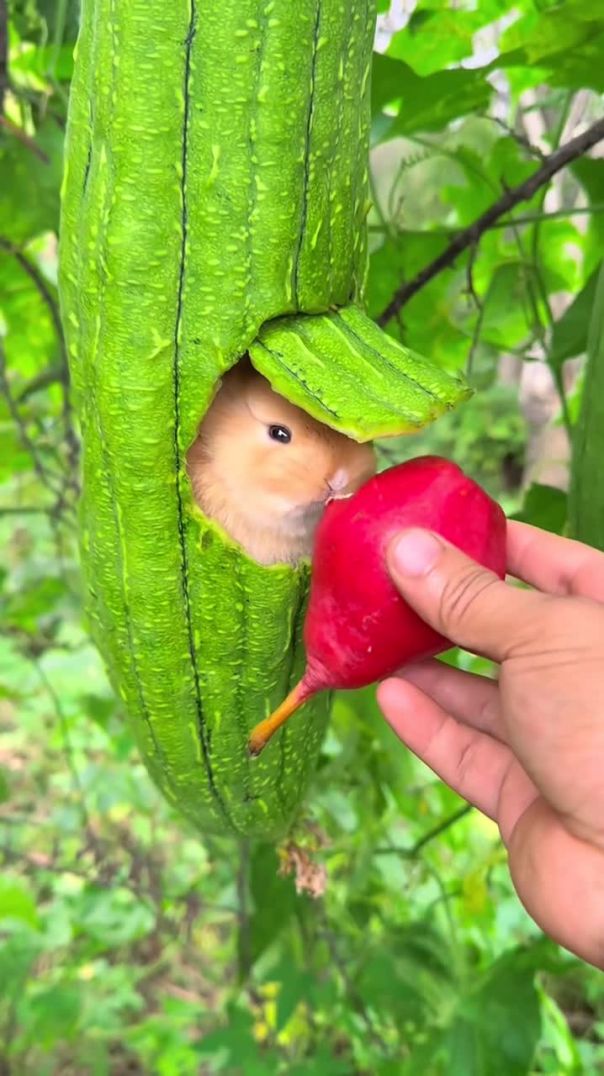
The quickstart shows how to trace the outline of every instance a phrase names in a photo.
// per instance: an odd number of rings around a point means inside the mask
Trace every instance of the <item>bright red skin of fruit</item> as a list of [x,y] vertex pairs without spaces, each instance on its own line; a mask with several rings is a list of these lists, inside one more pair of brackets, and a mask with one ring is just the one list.
[[439,457],[421,457],[394,467],[374,477],[350,498],[328,504],[316,533],[310,597],[304,632],[308,665],[301,686],[304,698],[323,688],[358,688],[385,678],[410,661],[423,659],[448,649],[452,644],[422,621],[398,593],[386,569],[386,550],[394,535],[407,527],[420,527],[437,532],[472,558],[504,578],[506,561],[506,521],[502,508],[455,464]]

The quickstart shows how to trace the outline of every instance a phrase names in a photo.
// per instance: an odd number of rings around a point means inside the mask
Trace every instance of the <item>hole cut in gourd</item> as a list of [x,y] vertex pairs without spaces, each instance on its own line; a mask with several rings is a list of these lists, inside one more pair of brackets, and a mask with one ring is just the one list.
[[357,307],[351,306],[320,314],[289,316],[267,321],[240,360],[223,375],[186,458],[194,501],[205,516],[259,565],[297,564],[311,556],[314,531],[327,500],[352,494],[376,469],[372,440],[417,431],[469,395],[467,384],[421,358],[386,334]]
[[297,564],[311,556],[315,528],[328,500],[350,495],[375,472],[375,455],[371,444],[360,443],[331,428],[276,391],[246,355],[223,376],[199,428],[198,434],[186,457],[194,501],[207,519],[212,520],[249,556],[261,565]]

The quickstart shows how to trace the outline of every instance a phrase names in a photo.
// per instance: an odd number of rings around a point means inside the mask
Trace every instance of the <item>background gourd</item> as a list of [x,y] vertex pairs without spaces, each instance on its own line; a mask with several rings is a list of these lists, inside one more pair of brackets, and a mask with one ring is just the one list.
[[246,557],[194,508],[183,461],[220,377],[245,351],[279,391],[336,428],[360,440],[419,427],[465,395],[465,387],[387,338],[360,310],[366,264],[368,98],[375,9],[368,0],[210,0],[201,5],[194,0],[84,0],[70,108],[61,241],[61,303],[83,440],[82,548],[91,628],[132,721],[149,770],[168,798],[197,825],[271,837],[287,829],[314,765],[329,709],[326,696],[314,701],[257,762],[244,749],[249,729],[275,706],[302,673],[303,657],[299,643],[308,579],[308,568],[261,568]]

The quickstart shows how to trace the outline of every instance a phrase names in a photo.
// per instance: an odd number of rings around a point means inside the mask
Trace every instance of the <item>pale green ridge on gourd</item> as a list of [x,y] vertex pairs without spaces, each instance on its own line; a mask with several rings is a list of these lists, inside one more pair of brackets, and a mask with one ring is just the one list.
[[[247,731],[274,708],[301,674],[304,658],[300,640],[308,583],[308,566],[262,568],[250,560],[194,507],[185,467],[186,454],[222,374],[248,350],[283,341],[283,317],[292,316],[284,368],[271,356],[254,359],[295,400],[302,370],[314,388],[303,399],[312,411],[320,393],[329,408],[349,373],[380,379],[368,420],[374,430],[429,420],[447,394],[440,373],[424,368],[421,394],[412,389],[403,407],[398,347],[356,310],[328,316],[328,331],[315,353],[334,364],[333,383],[326,367],[317,381],[298,350],[305,331],[314,339],[316,319],[300,317],[361,303],[365,276],[370,65],[375,15],[367,0],[83,0],[67,136],[60,256],[61,304],[83,444],[82,561],[90,625],[151,774],[170,801],[200,828],[273,838],[288,831],[315,765],[328,713],[326,695],[308,704],[256,761],[246,752]],[[354,392],[347,387],[331,424],[365,437]],[[363,320],[363,344],[349,337]],[[381,366],[369,353],[374,346],[384,359]],[[409,358],[408,376],[419,369]]]
[[357,307],[349,306],[320,315],[281,318],[265,324],[249,349],[252,361],[275,389],[319,420],[360,441],[412,432],[424,426],[471,394],[465,382],[449,375],[388,336]]

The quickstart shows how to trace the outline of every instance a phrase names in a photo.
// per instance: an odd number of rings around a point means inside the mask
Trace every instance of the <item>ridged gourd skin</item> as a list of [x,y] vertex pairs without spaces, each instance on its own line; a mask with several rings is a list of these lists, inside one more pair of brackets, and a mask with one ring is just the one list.
[[[150,773],[169,800],[200,828],[273,839],[287,831],[316,762],[328,715],[329,697],[317,697],[256,762],[246,752],[247,733],[282,700],[304,670],[300,637],[308,586],[308,566],[263,568],[251,561],[194,507],[185,467],[186,454],[221,376],[247,350],[279,391],[320,408],[333,426],[364,440],[392,424],[390,398],[415,392],[413,377],[384,376],[373,336],[382,332],[355,310],[370,332],[354,371],[331,369],[335,310],[361,301],[367,266],[369,83],[375,12],[369,0],[83,0],[68,123],[60,254],[61,303],[83,443],[82,560],[91,630],[128,714]],[[465,394],[465,390],[434,369],[405,419],[398,414],[395,430],[421,425]],[[299,314],[327,314],[325,348],[294,340],[294,353],[266,343],[273,319]],[[379,391],[369,424],[358,401],[374,376]],[[301,346],[313,387],[309,387],[299,365]],[[409,353],[390,340],[399,362]]]

